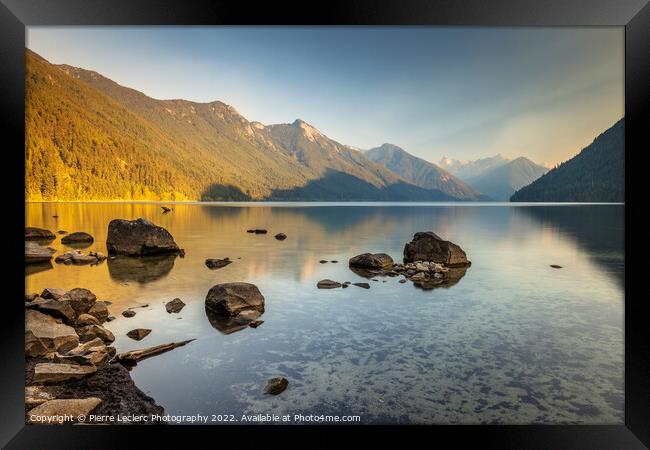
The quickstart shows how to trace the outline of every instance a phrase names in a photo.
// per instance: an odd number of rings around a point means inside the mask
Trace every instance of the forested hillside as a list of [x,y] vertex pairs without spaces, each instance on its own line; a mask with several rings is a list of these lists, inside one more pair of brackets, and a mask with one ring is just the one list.
[[436,189],[425,189],[412,185],[387,169],[369,160],[360,152],[330,139],[302,121],[270,126],[248,121],[232,107],[221,102],[199,103],[182,100],[155,100],[137,91],[121,86],[98,73],[65,65],[55,66],[27,49],[26,61],[26,200],[276,200],[445,200],[456,199]]
[[625,121],[621,119],[609,129],[597,137],[590,145],[586,147],[576,156],[553,169],[531,184],[519,190],[511,197],[511,201],[521,202],[530,201],[587,202],[624,202],[625,198],[624,187],[624,166],[625,162],[624,139]]

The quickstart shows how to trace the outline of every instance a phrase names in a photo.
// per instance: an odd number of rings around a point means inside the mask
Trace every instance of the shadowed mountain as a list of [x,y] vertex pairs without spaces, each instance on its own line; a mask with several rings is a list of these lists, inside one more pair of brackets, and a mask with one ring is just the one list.
[[382,165],[398,175],[408,182],[425,189],[435,189],[460,200],[488,200],[487,196],[482,194],[453,175],[447,172],[434,164],[412,155],[401,148],[391,144],[384,144],[379,147],[368,150],[364,154],[371,160]]
[[116,83],[98,73],[65,65],[55,66],[29,50],[26,54],[26,135],[27,200],[253,200],[298,198],[306,200],[326,199],[403,200],[451,200],[456,199],[435,189],[427,190],[414,186],[382,166],[371,161],[361,152],[332,140],[304,121],[268,126],[246,120],[232,107],[221,102],[199,103],[182,100],[158,100]]
[[307,185],[286,190],[275,190],[268,199],[291,201],[452,201],[456,199],[438,190],[421,188],[398,179],[391,184],[383,186],[378,186],[350,174],[326,168],[323,178],[311,181]]
[[547,172],[548,169],[531,161],[524,157],[520,157],[507,163],[486,171],[477,176],[466,179],[467,183],[488,195],[495,200],[508,201],[513,193],[518,189],[529,184]]
[[554,168],[533,183],[522,188],[511,196],[511,201],[520,202],[532,201],[551,202],[625,202],[624,183],[625,143],[625,124],[624,119],[620,119],[617,123],[600,135],[588,146],[583,149],[578,155]]

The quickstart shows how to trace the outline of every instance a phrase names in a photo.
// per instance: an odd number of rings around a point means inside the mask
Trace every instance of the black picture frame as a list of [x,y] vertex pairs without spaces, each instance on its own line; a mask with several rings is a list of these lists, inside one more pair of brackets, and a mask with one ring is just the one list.
[[[485,426],[353,427],[369,431],[375,438],[424,439],[434,444],[448,438],[457,446],[470,441],[489,448],[592,449],[640,449],[650,445],[650,345],[646,335],[645,303],[648,293],[634,294],[633,261],[641,264],[640,249],[630,247],[633,212],[642,210],[629,199],[640,197],[644,154],[650,150],[650,129],[644,121],[650,102],[650,6],[646,0],[406,0],[381,2],[373,0],[305,2],[261,2],[253,8],[249,2],[192,0],[0,0],[0,106],[4,126],[2,153],[5,165],[1,178],[7,206],[8,229],[4,236],[19,236],[24,226],[24,156],[19,149],[24,149],[24,67],[25,27],[39,25],[405,25],[484,26],[625,26],[626,203],[625,210],[626,235],[625,320],[625,426]],[[179,426],[157,427],[129,426],[26,426],[24,422],[24,362],[23,307],[17,299],[5,298],[2,316],[5,322],[2,328],[2,363],[0,443],[7,448],[97,448],[130,447],[137,440],[161,439],[165,448],[189,443],[185,432],[191,432],[192,440],[197,443],[232,430],[232,427],[191,427]],[[337,426],[267,427],[260,431],[281,445],[285,439],[299,437],[304,445],[335,443]],[[5,270],[5,281],[11,288],[7,297],[22,296],[24,292],[24,274],[19,263],[23,251],[21,241],[10,237],[4,245],[11,256]],[[255,438],[236,427],[235,432],[245,445],[255,445]]]

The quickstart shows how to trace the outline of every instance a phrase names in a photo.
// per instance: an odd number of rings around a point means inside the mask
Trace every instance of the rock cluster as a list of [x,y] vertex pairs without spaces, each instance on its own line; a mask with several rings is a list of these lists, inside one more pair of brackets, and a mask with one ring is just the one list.
[[59,255],[55,258],[55,262],[59,263],[68,264],[76,264],[80,265],[87,264],[97,264],[107,259],[105,255],[100,252],[92,252],[92,251],[87,254],[83,254],[80,250],[72,250]]
[[404,262],[427,261],[443,264],[449,267],[464,266],[470,263],[467,259],[466,254],[459,246],[449,241],[444,240],[431,231],[426,232],[419,232],[414,235],[413,240],[405,245],[404,250]]

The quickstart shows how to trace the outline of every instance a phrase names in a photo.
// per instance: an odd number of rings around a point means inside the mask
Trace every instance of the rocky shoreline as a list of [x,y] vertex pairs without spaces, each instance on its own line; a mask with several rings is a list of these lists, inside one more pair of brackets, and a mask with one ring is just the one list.
[[77,288],[67,291],[48,287],[40,294],[25,295],[26,318],[25,323],[25,384],[26,388],[25,407],[26,423],[43,423],[43,417],[64,418],[67,414],[72,419],[61,419],[62,422],[82,422],[75,417],[91,414],[112,416],[147,415],[162,415],[164,410],[155,400],[141,391],[132,380],[127,365],[121,364],[115,348],[111,344],[115,339],[111,331],[101,325],[110,319],[106,303],[97,300],[95,295],[87,289]]
[[[162,416],[165,410],[135,385],[128,371],[141,359],[148,358],[187,344],[194,339],[154,346],[118,354],[112,344],[116,337],[103,324],[114,319],[107,310],[111,302],[99,301],[89,289],[77,288],[67,291],[55,288],[46,288],[39,294],[34,293],[25,295],[25,346],[26,364],[25,375],[26,389],[25,412],[27,423],[44,423],[42,417],[69,417],[64,422],[86,422],[76,418],[90,415],[113,416]],[[360,276],[378,281],[375,277],[402,277],[399,282],[412,281],[415,286],[424,289],[451,286],[464,276],[471,263],[458,245],[442,239],[432,232],[419,232],[405,245],[403,263],[396,263],[387,253],[363,253],[349,259],[349,269]],[[256,328],[264,323],[265,298],[254,284],[240,282],[215,284],[206,295],[205,310],[209,323],[222,334],[230,334],[246,328]],[[169,254],[183,257],[184,253],[167,230],[144,219],[130,220],[114,219],[109,224],[107,242],[108,258],[120,257],[130,259]],[[56,251],[34,241],[49,242],[57,237],[48,230],[27,227],[25,246],[26,264],[51,260]],[[83,253],[79,250],[71,250],[56,257],[56,263],[81,265],[102,263],[107,257],[97,252]],[[347,288],[351,285],[370,290],[370,283],[339,282],[325,279],[316,283],[319,289]],[[278,395],[290,384],[284,377],[269,379],[264,389],[265,394]],[[178,298],[164,304],[168,314],[178,313],[186,304]],[[150,333],[151,329],[135,328],[125,335],[139,342]],[[211,259],[204,261],[209,269],[222,268],[234,262],[229,259]],[[74,232],[68,242],[94,242],[93,237],[83,232]],[[132,307],[120,313],[127,319],[136,315]],[[247,233],[266,234],[266,229],[250,229]],[[287,238],[284,232],[274,236],[279,242]]]

